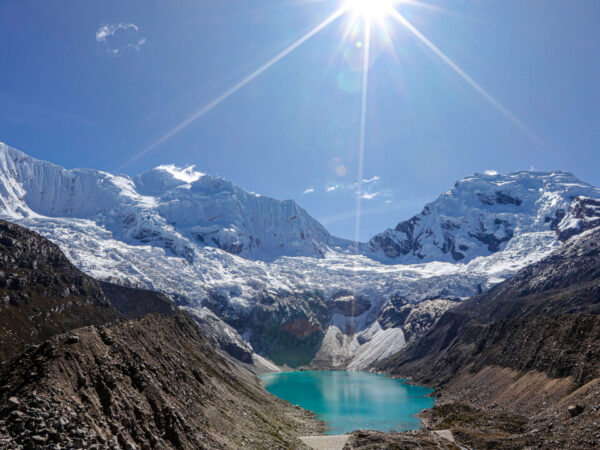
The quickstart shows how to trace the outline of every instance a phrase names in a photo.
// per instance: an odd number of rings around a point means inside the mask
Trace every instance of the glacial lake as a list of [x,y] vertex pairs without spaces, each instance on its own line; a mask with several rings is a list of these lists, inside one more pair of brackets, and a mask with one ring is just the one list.
[[434,405],[434,398],[425,396],[433,391],[424,387],[406,384],[403,380],[372,373],[347,371],[300,371],[261,375],[266,390],[274,395],[313,412],[330,427],[327,433],[332,435],[343,434],[360,429],[369,429],[383,431],[403,431],[419,429],[422,424],[415,414]]

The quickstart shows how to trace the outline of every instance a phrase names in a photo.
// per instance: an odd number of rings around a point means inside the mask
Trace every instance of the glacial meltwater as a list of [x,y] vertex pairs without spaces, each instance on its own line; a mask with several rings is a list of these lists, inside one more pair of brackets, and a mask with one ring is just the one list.
[[372,373],[345,371],[299,371],[261,375],[262,379],[268,392],[274,395],[313,412],[330,426],[327,434],[343,434],[360,429],[367,429],[383,431],[404,431],[418,429],[421,421],[414,415],[434,405],[433,398],[426,396],[433,390],[423,387],[406,384],[403,380]]

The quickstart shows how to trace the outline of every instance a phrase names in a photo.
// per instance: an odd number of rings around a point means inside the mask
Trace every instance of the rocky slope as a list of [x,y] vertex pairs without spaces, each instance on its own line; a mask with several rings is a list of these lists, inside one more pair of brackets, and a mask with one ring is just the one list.
[[195,317],[181,311],[164,294],[100,282],[82,273],[69,262],[58,247],[36,233],[6,222],[0,222],[0,256],[3,303],[0,308],[0,448],[190,448],[300,448],[297,434],[317,432],[322,428],[308,413],[275,398],[265,391],[256,377],[221,354],[201,329],[212,329],[207,318]]
[[194,320],[183,312],[170,317],[154,314],[108,327],[85,327],[49,340],[0,365],[0,447],[5,448],[104,448],[224,449],[228,448],[304,448],[296,436],[321,432],[321,425],[308,413],[268,394],[254,376],[222,357],[200,331]]
[[393,371],[400,367],[408,369],[420,380],[441,382],[454,376],[458,370],[470,365],[476,369],[488,365],[497,365],[518,370],[538,370],[554,377],[573,376],[580,385],[600,375],[600,348],[597,341],[600,319],[600,228],[596,228],[570,240],[560,249],[545,259],[524,269],[511,278],[488,291],[462,303],[442,316],[435,326],[413,346],[381,365],[382,369]]
[[99,283],[76,268],[70,263],[58,247],[36,233],[4,221],[0,221],[0,360],[24,351],[25,345],[42,341],[58,333],[86,325],[102,324],[119,320],[121,316],[104,295]]
[[172,299],[159,292],[133,288],[100,281],[99,283],[103,293],[113,306],[127,319],[134,319],[142,317],[151,312],[160,313],[169,316],[175,314],[178,310]]
[[[324,228],[293,202],[282,202],[250,193],[226,181],[188,169],[164,166],[133,178],[84,169],[67,170],[33,158],[2,144],[0,148],[0,216],[36,231],[55,242],[76,266],[99,280],[162,292],[193,313],[214,342],[246,362],[256,353],[291,366],[362,368],[399,350],[408,341],[417,337],[457,300],[470,297],[514,274],[517,270],[544,257],[561,244],[559,236],[586,230],[591,206],[575,206],[576,195],[584,195],[587,203],[597,201],[600,191],[563,172],[468,177],[427,208],[432,212],[415,226],[422,244],[419,255],[390,258],[377,246],[352,244],[329,235]],[[459,263],[442,247],[447,233],[456,245],[471,245]],[[471,235],[475,232],[487,242],[491,233],[499,242],[491,247]],[[401,297],[408,303],[397,311],[393,299]]]
[[[378,364],[377,368],[397,375],[410,376],[416,381],[440,387],[438,403],[442,408],[431,413],[440,426],[447,426],[462,434],[461,444],[475,447],[522,448],[526,446],[561,448],[591,448],[600,444],[600,424],[597,420],[597,404],[600,386],[600,228],[594,228],[567,241],[564,246],[545,259],[522,270],[510,279],[446,312],[424,336],[398,354]],[[493,425],[498,411],[513,421],[522,422],[521,428],[499,434],[492,430],[477,429],[468,417],[475,416]]]

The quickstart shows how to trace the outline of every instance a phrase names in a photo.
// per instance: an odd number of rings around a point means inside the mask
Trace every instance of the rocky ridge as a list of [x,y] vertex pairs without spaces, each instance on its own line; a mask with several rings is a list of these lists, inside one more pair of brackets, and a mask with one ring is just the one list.
[[120,320],[122,317],[105,296],[98,282],[85,274],[71,264],[57,246],[35,233],[13,224],[0,220],[0,360],[21,352],[29,344],[42,341],[58,333],[82,326],[94,324],[98,325]]
[[[596,228],[570,240],[560,249],[545,259],[524,269],[511,278],[486,292],[462,303],[442,316],[434,327],[414,345],[381,365],[381,369],[393,371],[397,368],[410,369],[416,379],[429,382],[435,379],[440,383],[453,377],[457,371],[471,364],[478,368],[488,365],[497,365],[518,370],[538,370],[554,377],[573,376],[580,385],[600,375],[600,349],[597,345],[600,303],[600,228]],[[519,350],[505,351],[510,348]]]
[[0,447],[9,449],[30,448],[148,449],[155,448],[193,449],[210,448],[303,448],[296,436],[319,432],[321,426],[310,414],[268,394],[253,375],[222,357],[200,331],[194,320],[183,312],[170,317],[157,314],[107,327],[85,327],[43,342],[0,366]]
[[[567,241],[564,246],[545,259],[522,270],[510,279],[446,312],[423,337],[396,355],[378,364],[377,369],[401,376],[410,376],[414,381],[438,387],[436,407],[427,414],[432,429],[452,429],[459,444],[473,448],[592,448],[600,444],[600,423],[597,419],[597,404],[600,388],[600,228],[593,228]],[[503,419],[520,426],[507,430],[499,430]]]

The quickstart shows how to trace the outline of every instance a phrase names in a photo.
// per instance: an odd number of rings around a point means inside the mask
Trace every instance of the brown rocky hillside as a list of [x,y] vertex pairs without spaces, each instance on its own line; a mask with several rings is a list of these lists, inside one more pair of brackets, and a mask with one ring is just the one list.
[[194,320],[183,312],[171,317],[157,314],[107,327],[86,327],[58,336],[28,350],[0,367],[0,448],[34,448],[213,449],[249,448],[264,449],[303,448],[296,436],[318,432],[321,426],[309,413],[272,396],[265,391],[256,377],[223,357],[200,331]]
[[98,325],[117,321],[122,317],[105,296],[98,282],[73,266],[56,245],[36,233],[5,221],[0,221],[0,360],[15,355],[24,350],[25,345],[42,341],[56,334],[86,325]]

